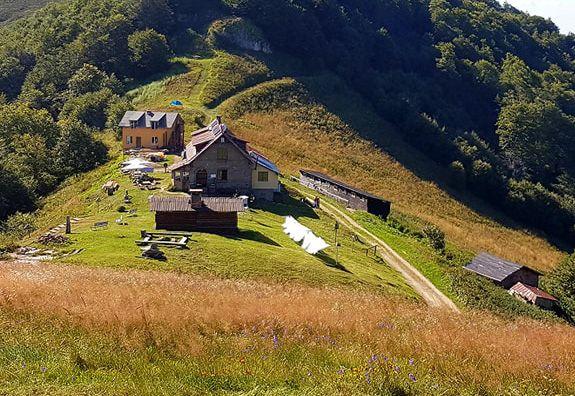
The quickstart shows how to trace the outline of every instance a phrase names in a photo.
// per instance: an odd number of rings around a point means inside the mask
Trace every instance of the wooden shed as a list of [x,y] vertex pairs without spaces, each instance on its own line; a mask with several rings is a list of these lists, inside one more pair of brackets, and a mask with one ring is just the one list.
[[317,191],[344,204],[349,208],[358,210],[362,210],[381,217],[385,219],[389,215],[391,207],[391,203],[387,200],[334,179],[320,172],[309,170],[300,170],[300,184]]
[[149,198],[150,205],[150,210],[155,212],[156,229],[175,231],[192,231],[207,232],[225,234],[234,233],[238,231],[238,212],[244,211],[244,205],[243,200],[238,198],[218,197],[202,197],[194,194],[190,195],[153,196]]
[[511,262],[489,254],[482,252],[475,257],[465,268],[482,276],[492,280],[496,284],[506,289],[510,289],[514,285],[519,282],[529,286],[538,287],[541,274],[537,271],[523,265]]
[[538,306],[545,309],[553,309],[557,303],[557,299],[551,295],[540,289],[536,287],[532,286],[526,285],[518,281],[509,291],[510,294],[519,298],[524,301]]

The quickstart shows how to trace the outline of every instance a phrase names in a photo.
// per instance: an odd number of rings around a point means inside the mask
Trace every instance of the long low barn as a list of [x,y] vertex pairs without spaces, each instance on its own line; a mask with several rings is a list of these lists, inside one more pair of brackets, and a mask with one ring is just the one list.
[[244,205],[243,200],[238,198],[218,197],[206,197],[202,198],[183,195],[175,195],[173,196],[153,196],[149,198],[150,206],[150,210],[155,212],[156,229],[175,231],[194,231],[218,233],[234,233],[238,231],[238,212],[244,211]]
[[320,172],[309,170],[300,170],[300,183],[305,186],[313,189],[338,201],[353,209],[360,210],[385,218],[389,215],[391,208],[391,203],[384,199],[368,192],[359,189],[334,179]]

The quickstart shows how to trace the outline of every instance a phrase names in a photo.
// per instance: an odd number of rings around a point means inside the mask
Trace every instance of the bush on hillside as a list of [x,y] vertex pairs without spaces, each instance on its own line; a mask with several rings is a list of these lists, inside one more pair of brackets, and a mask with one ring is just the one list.
[[543,286],[553,295],[559,299],[562,309],[575,321],[575,253],[568,257],[543,279]]
[[12,237],[17,239],[25,237],[31,234],[37,227],[36,218],[33,214],[17,212],[10,216],[2,225],[2,232]]
[[422,233],[428,241],[428,242],[435,250],[443,252],[445,249],[446,245],[444,232],[438,227],[434,225],[427,225],[422,229]]

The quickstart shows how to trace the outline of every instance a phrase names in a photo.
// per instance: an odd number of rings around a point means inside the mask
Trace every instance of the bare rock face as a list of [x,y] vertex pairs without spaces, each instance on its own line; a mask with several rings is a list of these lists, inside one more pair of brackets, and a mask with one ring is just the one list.
[[271,47],[261,30],[250,22],[242,18],[231,18],[215,21],[211,26],[208,32],[208,41],[215,46],[230,46],[253,51],[262,52],[267,54],[272,53]]

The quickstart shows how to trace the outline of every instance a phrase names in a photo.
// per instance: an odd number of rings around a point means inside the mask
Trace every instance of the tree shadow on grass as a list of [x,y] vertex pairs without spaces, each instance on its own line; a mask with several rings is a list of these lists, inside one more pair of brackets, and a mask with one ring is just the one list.
[[240,241],[247,240],[253,241],[273,246],[282,247],[277,242],[263,234],[257,231],[251,230],[240,230],[237,232],[232,234],[222,235],[227,238]]

